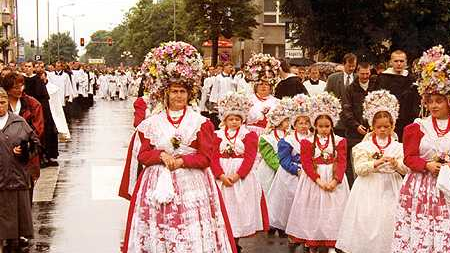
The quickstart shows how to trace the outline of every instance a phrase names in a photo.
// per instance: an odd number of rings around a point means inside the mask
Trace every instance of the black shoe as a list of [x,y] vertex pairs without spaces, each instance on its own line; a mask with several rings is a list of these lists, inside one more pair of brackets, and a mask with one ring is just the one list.
[[272,238],[272,236],[273,238],[276,232],[278,230],[274,228],[270,228],[268,231],[268,237]]
[[286,231],[280,230],[282,229],[277,229],[279,237],[280,238],[286,238],[289,236],[284,232]]
[[30,245],[30,240],[26,238],[22,237],[20,237],[19,240],[19,247],[29,247]]
[[47,163],[47,167],[55,167],[59,166],[59,163],[56,161],[50,160],[52,161],[48,161]]

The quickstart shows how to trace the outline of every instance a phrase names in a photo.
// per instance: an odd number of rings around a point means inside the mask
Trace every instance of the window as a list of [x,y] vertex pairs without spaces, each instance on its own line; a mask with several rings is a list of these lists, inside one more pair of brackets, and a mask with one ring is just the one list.
[[274,57],[279,58],[284,58],[285,56],[285,45],[281,44],[264,44],[263,47],[263,53],[265,54],[269,54]]
[[264,24],[278,25],[282,25],[286,22],[289,21],[286,17],[282,15],[280,8],[280,1],[278,0],[265,0],[264,3]]

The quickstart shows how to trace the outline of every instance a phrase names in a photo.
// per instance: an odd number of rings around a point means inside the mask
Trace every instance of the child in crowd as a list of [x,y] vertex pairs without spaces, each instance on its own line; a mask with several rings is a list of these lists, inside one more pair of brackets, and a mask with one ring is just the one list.
[[278,142],[285,137],[290,129],[290,119],[294,107],[293,100],[289,98],[283,98],[277,106],[270,110],[267,115],[268,121],[268,129],[266,133],[261,135],[259,139],[259,152],[262,158],[257,168],[256,173],[258,179],[266,195],[268,193],[276,173],[280,165],[278,157]]
[[353,148],[353,155],[355,172],[358,176],[351,191],[345,210],[336,246],[345,252],[360,253],[390,252],[393,237],[395,212],[402,181],[401,175],[406,174],[407,168],[403,163],[403,145],[394,139],[394,130],[395,122],[398,117],[399,105],[396,97],[385,90],[370,92],[366,97],[363,105],[364,111],[363,115],[368,121],[374,131],[366,136],[364,140]]
[[288,219],[298,182],[298,176],[301,172],[300,157],[300,141],[310,135],[310,121],[309,117],[310,103],[308,96],[302,94],[294,97],[293,102],[295,109],[291,117],[292,118],[291,122],[294,128],[294,131],[286,137],[280,140],[278,144],[278,156],[282,169],[278,170],[274,179],[268,195],[268,199],[269,219],[271,227],[278,229],[278,232],[281,237],[285,236],[285,231]]
[[252,105],[247,96],[237,93],[230,93],[220,100],[218,104],[219,113],[222,123],[221,129],[216,132],[217,135],[214,141],[214,149],[211,160],[211,168],[217,180],[218,185],[221,191],[227,211],[238,250],[240,252],[241,248],[238,244],[240,238],[254,235],[257,231],[268,230],[268,218],[264,195],[261,187],[257,180],[253,169],[258,147],[258,137],[256,133],[248,130],[244,124],[249,110]]
[[345,176],[346,162],[346,140],[334,134],[333,127],[338,122],[341,109],[340,101],[329,93],[325,92],[311,97],[311,119],[315,128],[313,137],[301,141],[301,164],[305,173],[301,173],[298,185],[288,221],[286,231],[292,241],[296,243],[303,243],[310,248],[310,252],[317,252],[317,247],[327,247],[329,252],[335,252],[335,245],[346,201],[349,194],[349,187]]

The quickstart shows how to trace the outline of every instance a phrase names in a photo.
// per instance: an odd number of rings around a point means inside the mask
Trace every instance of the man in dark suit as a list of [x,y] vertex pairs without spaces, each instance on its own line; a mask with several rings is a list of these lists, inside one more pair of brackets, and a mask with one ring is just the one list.
[[[346,87],[350,85],[354,80],[356,76],[354,72],[356,67],[357,61],[357,56],[352,53],[348,53],[343,57],[344,72],[339,72],[332,74],[328,77],[327,84],[325,91],[332,93],[342,102],[343,95],[344,97]],[[341,119],[336,125],[335,128],[335,133],[341,137],[345,136],[345,127]]]
[[363,117],[363,102],[368,93],[377,90],[374,80],[370,79],[371,74],[370,65],[366,62],[358,63],[357,77],[353,83],[348,86],[342,100],[343,109],[341,114],[341,118],[346,128],[347,148],[347,167],[346,174],[350,188],[352,186],[355,179],[352,160],[352,148],[362,140],[369,131],[369,124]]
[[275,89],[275,94],[274,96],[279,99],[281,99],[284,97],[293,97],[298,94],[304,94],[308,95],[308,92],[303,84],[302,79],[300,79],[297,75],[290,73],[290,67],[286,60],[281,60],[280,73],[280,74],[283,79],[277,85]]
[[403,131],[404,127],[414,122],[415,118],[419,117],[421,99],[418,93],[417,86],[414,85],[415,77],[406,70],[407,62],[407,58],[406,53],[400,50],[396,50],[391,55],[390,63],[392,67],[389,68],[377,77],[377,84],[380,89],[388,90],[391,94],[395,95],[399,102],[400,107],[399,116],[396,122],[395,131],[399,138],[399,141],[402,141]]

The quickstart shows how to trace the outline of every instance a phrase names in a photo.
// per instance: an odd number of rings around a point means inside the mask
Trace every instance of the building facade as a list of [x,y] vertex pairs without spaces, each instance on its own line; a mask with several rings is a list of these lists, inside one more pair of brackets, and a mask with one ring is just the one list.
[[233,48],[232,59],[236,66],[240,66],[244,63],[251,57],[252,53],[263,53],[270,54],[278,58],[285,58],[285,47],[286,43],[285,34],[285,26],[288,19],[283,16],[280,9],[280,0],[255,0],[255,4],[261,8],[261,14],[255,17],[259,25],[253,31],[252,39],[244,40],[237,38],[233,38]]
[[1,51],[0,55],[0,59],[6,63],[16,60],[17,52],[17,44],[18,42],[16,32],[16,0],[0,0],[1,21],[0,38],[0,49]]

